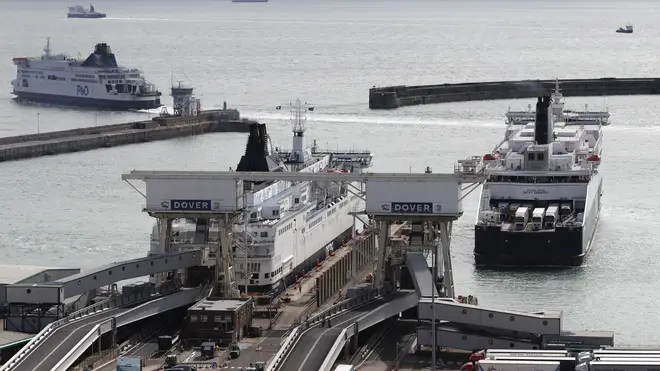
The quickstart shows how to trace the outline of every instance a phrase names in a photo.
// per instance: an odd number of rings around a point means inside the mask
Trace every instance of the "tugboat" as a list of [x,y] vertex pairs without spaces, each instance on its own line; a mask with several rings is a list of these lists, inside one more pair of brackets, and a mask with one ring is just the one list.
[[621,33],[632,34],[633,32],[633,25],[629,23],[625,26],[623,26],[617,29],[616,32],[617,33]]

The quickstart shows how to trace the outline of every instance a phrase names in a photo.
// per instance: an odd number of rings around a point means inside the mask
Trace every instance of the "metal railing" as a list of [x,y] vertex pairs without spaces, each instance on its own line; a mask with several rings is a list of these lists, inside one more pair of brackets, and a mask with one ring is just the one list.
[[71,350],[55,365],[51,371],[66,371],[103,333],[110,331],[116,326],[116,322],[115,317],[112,317],[94,326]]
[[111,298],[101,301],[72,313],[65,317],[49,324],[36,335],[4,365],[0,367],[0,371],[9,371],[14,370],[21,360],[26,357],[44,340],[56,329],[70,322],[113,307],[115,302]]
[[348,340],[347,330],[348,329],[344,328],[337,338],[329,352],[326,356],[322,364],[319,369],[319,371],[330,371],[336,360],[343,348],[344,343]]
[[408,354],[412,346],[416,343],[417,337],[416,335],[412,335],[406,342],[402,347],[401,351],[397,354],[396,358],[395,358],[393,371],[399,370],[398,369],[401,363]]
[[[267,366],[265,371],[275,371],[280,367],[280,363],[286,359],[290,350],[298,341],[300,337],[314,325],[318,322],[324,320],[340,313],[360,307],[367,304],[380,296],[381,288],[377,288],[365,295],[352,297],[334,305],[311,317],[305,319],[303,325],[293,325],[281,338],[280,343],[281,347],[277,354],[273,357]],[[347,330],[345,328],[342,333],[346,334]]]

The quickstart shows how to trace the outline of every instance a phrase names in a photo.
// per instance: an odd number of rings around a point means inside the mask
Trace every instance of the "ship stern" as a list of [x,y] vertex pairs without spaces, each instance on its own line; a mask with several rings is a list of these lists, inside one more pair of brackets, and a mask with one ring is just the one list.
[[477,226],[475,228],[475,242],[474,255],[476,265],[482,267],[497,267],[554,266],[564,267],[582,265],[586,254],[583,248],[582,227],[561,228],[545,231],[502,231],[500,227],[492,226]]

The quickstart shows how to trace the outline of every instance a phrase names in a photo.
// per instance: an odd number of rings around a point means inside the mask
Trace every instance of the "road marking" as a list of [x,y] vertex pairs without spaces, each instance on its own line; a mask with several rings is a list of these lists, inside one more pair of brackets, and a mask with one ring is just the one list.
[[51,355],[57,351],[62,344],[63,344],[77,332],[84,328],[84,327],[88,325],[89,324],[86,324],[73,331],[65,338],[59,343],[59,346],[57,346],[49,353],[35,366],[35,370],[39,369],[39,365],[40,367],[45,361],[49,359]]
[[319,342],[324,335],[338,326],[340,326],[349,322],[353,322],[357,321],[362,318],[367,316],[371,311],[370,311],[365,314],[359,315],[348,320],[347,320],[335,325],[335,327],[331,327],[326,330],[319,336],[317,338],[312,347],[302,362],[298,370],[298,371],[302,371],[307,361],[316,347]]

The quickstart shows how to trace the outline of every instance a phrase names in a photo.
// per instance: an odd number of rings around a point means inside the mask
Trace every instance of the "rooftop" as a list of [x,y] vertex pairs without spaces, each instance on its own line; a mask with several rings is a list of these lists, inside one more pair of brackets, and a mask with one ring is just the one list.
[[5,284],[13,284],[24,279],[42,272],[53,268],[41,266],[16,265],[8,264],[0,264],[0,283]]
[[233,299],[213,298],[208,298],[200,301],[193,305],[189,310],[198,310],[221,311],[235,311],[250,300],[249,298],[242,299],[242,298]]

